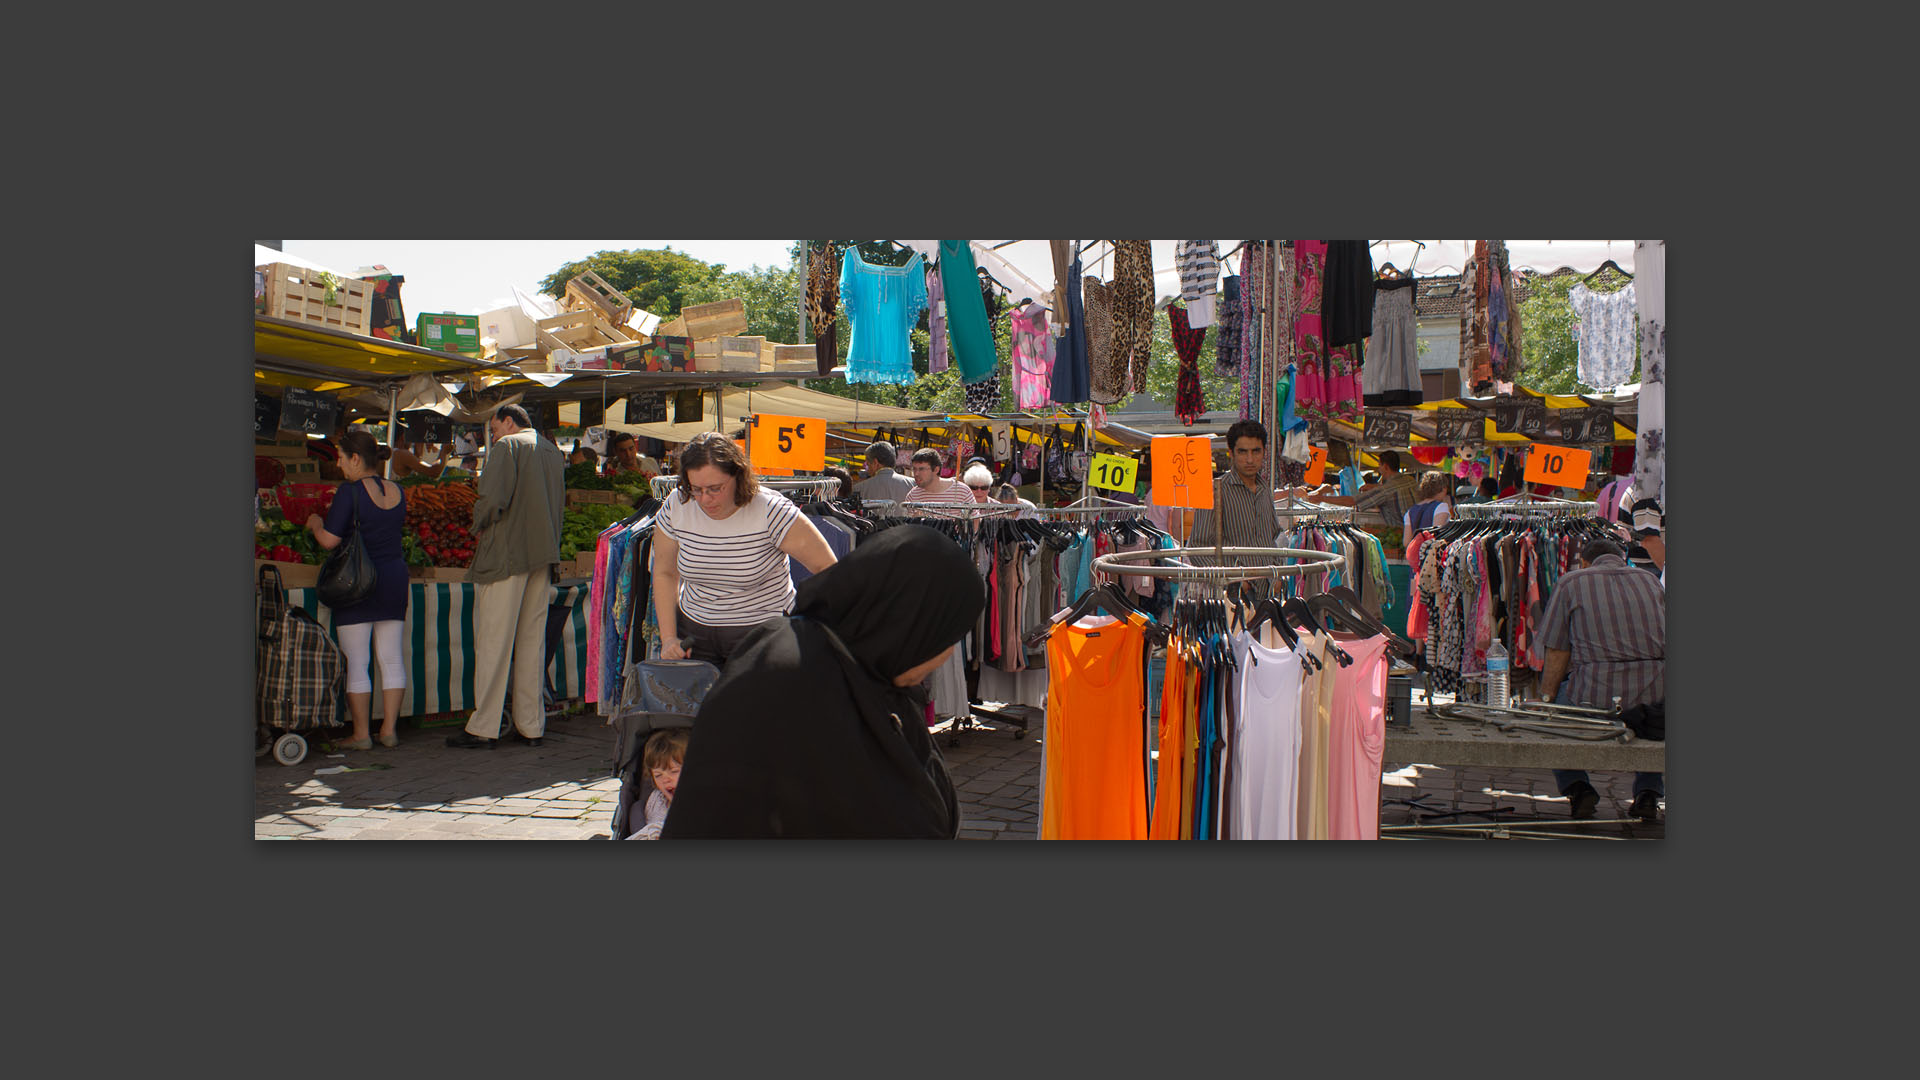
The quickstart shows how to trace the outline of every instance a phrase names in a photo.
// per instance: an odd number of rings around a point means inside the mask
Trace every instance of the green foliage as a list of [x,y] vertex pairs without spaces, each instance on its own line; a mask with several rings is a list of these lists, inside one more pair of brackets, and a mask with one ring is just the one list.
[[[1568,296],[1573,286],[1581,282],[1581,275],[1568,274],[1555,277],[1535,277],[1529,282],[1527,298],[1520,305],[1524,354],[1526,365],[1520,376],[1521,384],[1534,392],[1553,394],[1593,394],[1597,389],[1580,382],[1577,373],[1578,348],[1575,334],[1578,323]],[[1624,287],[1626,281],[1615,278],[1608,282],[1595,281],[1587,286],[1595,292],[1606,293]],[[1640,378],[1636,345],[1636,361],[1630,382]]]
[[584,270],[592,270],[610,285],[624,293],[637,307],[667,320],[677,316],[682,307],[695,301],[688,299],[689,290],[714,281],[724,272],[724,265],[708,263],[669,248],[657,250],[601,251],[587,258],[565,264],[541,282],[540,291],[555,298],[564,297],[566,283]]
[[800,343],[800,306],[804,293],[804,281],[794,267],[766,268],[756,266],[744,271],[722,273],[706,281],[692,284],[686,290],[685,304],[697,304],[737,298],[743,301],[748,319],[747,336],[765,336],[770,341],[782,343]]

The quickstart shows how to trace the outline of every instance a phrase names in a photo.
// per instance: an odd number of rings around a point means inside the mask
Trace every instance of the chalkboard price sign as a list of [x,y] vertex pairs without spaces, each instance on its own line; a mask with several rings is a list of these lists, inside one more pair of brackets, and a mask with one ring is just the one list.
[[667,395],[664,391],[634,392],[628,396],[625,421],[629,424],[654,423],[665,423],[667,419]]
[[453,427],[450,418],[431,410],[403,411],[405,437],[408,441],[443,444],[451,440]]
[[1568,443],[1588,443],[1611,442],[1613,426],[1613,409],[1608,406],[1563,410],[1557,414],[1559,440]]
[[703,406],[704,394],[698,389],[688,389],[674,392],[673,416],[675,424],[682,424],[701,421],[703,417]]
[[1537,402],[1529,402],[1521,411],[1519,418],[1519,433],[1530,439],[1539,439],[1546,435],[1548,417],[1545,406]]
[[523,403],[535,430],[544,433],[559,427],[557,402],[543,402],[541,403]]
[[1411,421],[1405,414],[1389,411],[1365,410],[1362,438],[1365,444],[1377,446],[1406,446],[1410,445]]
[[598,426],[603,422],[605,409],[603,401],[596,399],[579,401],[579,426],[583,428]]
[[306,434],[332,435],[339,416],[338,400],[335,395],[308,391],[291,387],[286,390],[282,403],[280,423],[281,430]]
[[1547,417],[1545,405],[1540,401],[1528,399],[1507,399],[1499,402],[1493,406],[1493,418],[1496,430],[1504,434],[1521,434],[1531,438],[1542,437],[1546,431]]
[[279,429],[281,410],[280,400],[256,389],[255,406],[254,435],[260,439],[273,439]]
[[1480,410],[1472,409],[1442,409],[1436,412],[1434,442],[1445,445],[1471,445],[1483,443],[1485,436],[1484,426],[1486,414]]

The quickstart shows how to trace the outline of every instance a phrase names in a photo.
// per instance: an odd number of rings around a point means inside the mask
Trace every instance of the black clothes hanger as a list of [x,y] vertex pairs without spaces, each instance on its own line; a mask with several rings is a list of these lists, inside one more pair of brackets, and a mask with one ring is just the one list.
[[1609,258],[1592,272],[1581,279],[1581,284],[1587,284],[1610,267],[1617,273],[1632,281],[1633,275],[1623,270],[1613,259]]

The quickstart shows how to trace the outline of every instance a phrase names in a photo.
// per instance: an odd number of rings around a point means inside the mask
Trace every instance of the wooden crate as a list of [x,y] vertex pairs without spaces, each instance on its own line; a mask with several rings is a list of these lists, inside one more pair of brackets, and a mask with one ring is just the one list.
[[743,300],[729,299],[707,304],[695,305],[683,309],[680,316],[685,321],[686,335],[696,340],[742,334],[748,328]]
[[291,563],[266,560],[255,558],[255,581],[258,581],[260,566],[271,565],[278,569],[283,587],[287,589],[311,588],[317,585],[320,566],[302,563]]
[[585,270],[566,284],[564,303],[573,310],[589,310],[598,313],[609,323],[616,326],[624,325],[633,308],[632,301],[591,270]]
[[335,289],[335,305],[324,304],[326,289],[321,283],[319,272],[288,263],[273,263],[256,268],[265,275],[265,305],[262,313],[270,317],[305,322],[364,336],[370,335],[374,283],[355,278],[341,279]]
[[692,337],[687,332],[685,317],[682,315],[663,323],[655,329],[655,334],[660,336],[683,337]]
[[612,326],[595,312],[565,312],[558,316],[536,321],[536,340],[548,352],[561,349],[582,352],[590,351],[597,347],[625,344],[633,340],[629,329]]
[[618,501],[616,492],[609,490],[575,489],[566,489],[566,505],[588,504],[607,505],[616,505]]

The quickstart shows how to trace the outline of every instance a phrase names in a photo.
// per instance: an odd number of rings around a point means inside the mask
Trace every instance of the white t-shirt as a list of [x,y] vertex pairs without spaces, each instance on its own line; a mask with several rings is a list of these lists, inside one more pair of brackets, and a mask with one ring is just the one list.
[[1242,632],[1232,638],[1232,648],[1240,666],[1235,689],[1239,702],[1239,723],[1229,743],[1235,773],[1231,839],[1290,840],[1296,838],[1296,806],[1300,751],[1301,659],[1291,651],[1269,649]]
[[707,626],[750,626],[790,611],[795,595],[788,559],[779,546],[801,514],[791,499],[764,489],[724,520],[714,520],[678,490],[669,495],[657,520],[660,531],[678,543],[679,606],[691,620]]

